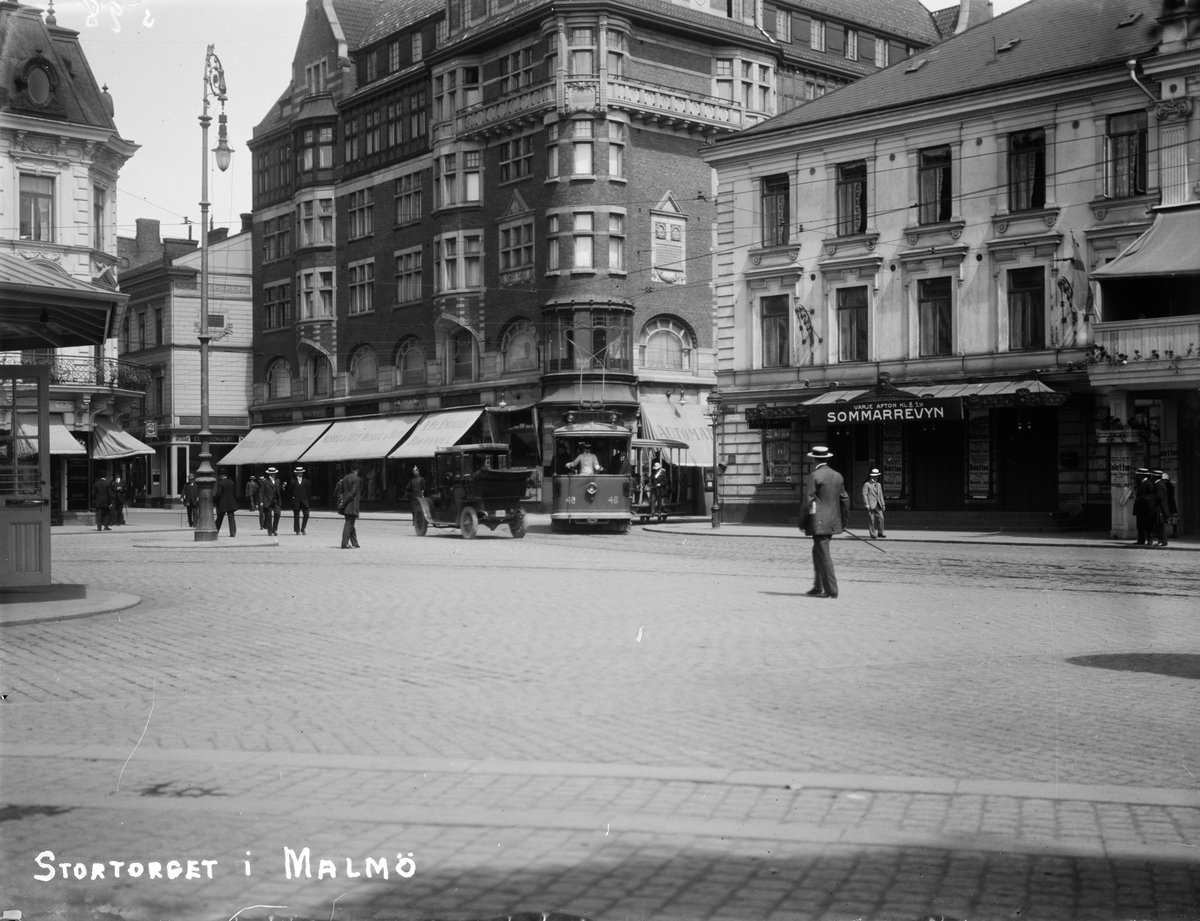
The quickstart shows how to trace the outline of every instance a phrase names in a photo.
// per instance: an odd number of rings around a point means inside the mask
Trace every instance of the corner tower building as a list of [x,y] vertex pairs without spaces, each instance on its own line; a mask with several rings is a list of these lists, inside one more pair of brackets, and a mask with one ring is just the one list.
[[452,411],[463,440],[498,440],[512,445],[515,464],[542,467],[549,433],[571,407],[602,404],[644,435],[708,440],[703,395],[715,385],[712,261],[715,203],[713,171],[699,156],[704,146],[939,40],[934,20],[917,1],[763,5],[731,0],[565,2],[539,0],[309,0],[289,88],[255,131],[255,368],[254,423],[277,428],[353,418],[378,437],[347,441],[345,450],[364,460],[368,507],[395,501],[412,465],[385,458],[416,424]]

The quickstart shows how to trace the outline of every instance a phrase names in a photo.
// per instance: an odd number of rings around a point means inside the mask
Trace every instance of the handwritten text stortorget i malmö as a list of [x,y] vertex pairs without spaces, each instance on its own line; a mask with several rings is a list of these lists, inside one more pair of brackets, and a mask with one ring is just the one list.
[[[58,861],[53,851],[45,850],[37,855],[34,862],[43,872],[34,874],[34,879],[45,882],[57,879],[77,881],[119,879],[176,880],[212,880],[219,861],[214,859],[106,861],[74,860]],[[309,848],[305,847],[299,851],[283,847],[283,869],[286,879],[314,879],[313,865],[316,865],[315,879],[338,878],[389,879],[391,875],[406,879],[415,875],[416,867],[413,853],[397,852],[394,861],[389,857],[339,858],[313,857]],[[252,875],[250,859],[240,860],[245,877]]]

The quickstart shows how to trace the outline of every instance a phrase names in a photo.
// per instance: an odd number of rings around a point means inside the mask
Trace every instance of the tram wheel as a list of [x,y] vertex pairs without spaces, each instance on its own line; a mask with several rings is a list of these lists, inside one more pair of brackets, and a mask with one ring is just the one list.
[[512,536],[517,539],[523,538],[526,534],[526,527],[525,514],[523,510],[518,510],[509,525]]
[[474,539],[478,531],[478,515],[475,509],[468,506],[461,511],[459,523],[462,536],[466,539]]
[[426,535],[428,530],[428,522],[423,512],[419,507],[413,511],[413,525],[416,535],[422,537]]

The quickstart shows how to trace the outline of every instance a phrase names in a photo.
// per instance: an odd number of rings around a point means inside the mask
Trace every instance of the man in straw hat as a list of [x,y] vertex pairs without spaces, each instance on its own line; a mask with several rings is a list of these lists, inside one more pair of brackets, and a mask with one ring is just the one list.
[[305,470],[303,466],[296,466],[293,470],[293,478],[288,488],[288,495],[293,510],[294,526],[294,535],[305,535],[310,516],[310,484],[305,475]]
[[806,455],[817,462],[810,476],[806,493],[805,506],[810,515],[808,532],[813,536],[814,587],[806,593],[811,596],[834,599],[838,598],[838,586],[830,549],[831,535],[842,532],[849,517],[849,497],[841,475],[826,464],[834,456],[826,446],[816,446]]
[[881,473],[878,468],[872,468],[868,479],[864,484],[862,490],[864,506],[867,511],[870,536],[874,538],[885,538],[884,527],[884,520],[885,500],[881,484],[879,480]]
[[281,497],[282,489],[277,468],[271,466],[265,471],[266,475],[260,482],[260,506],[262,510],[263,520],[269,536],[277,536],[278,525],[281,515]]

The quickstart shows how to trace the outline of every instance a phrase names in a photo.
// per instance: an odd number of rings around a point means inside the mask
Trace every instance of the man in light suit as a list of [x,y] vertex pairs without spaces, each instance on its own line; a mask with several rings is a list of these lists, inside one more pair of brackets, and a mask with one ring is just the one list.
[[294,523],[294,534],[299,535],[305,535],[310,516],[310,484],[305,475],[304,467],[298,466],[293,469],[293,478],[288,488],[288,494],[293,511]]
[[864,506],[868,514],[869,531],[872,538],[885,538],[884,529],[884,520],[885,500],[881,484],[879,480],[881,473],[878,468],[872,468],[869,475],[869,479],[864,483],[862,490]]
[[810,524],[813,546],[814,587],[805,594],[816,597],[834,599],[838,598],[838,586],[830,549],[830,541],[833,534],[840,533],[849,517],[849,498],[842,476],[826,464],[834,456],[826,446],[816,446],[806,455],[817,462],[809,478],[805,502],[806,508],[814,510]]

